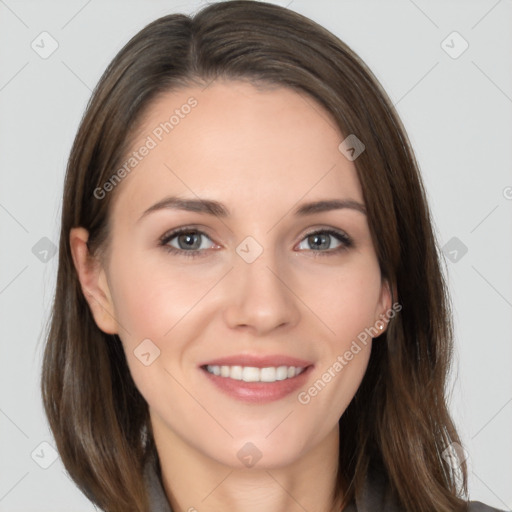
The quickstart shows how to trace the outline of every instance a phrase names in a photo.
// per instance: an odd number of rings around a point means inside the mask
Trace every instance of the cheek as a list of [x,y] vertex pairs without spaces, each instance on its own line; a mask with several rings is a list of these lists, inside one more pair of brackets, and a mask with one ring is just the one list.
[[317,315],[329,332],[329,338],[337,348],[341,348],[366,328],[372,326],[378,318],[378,306],[381,294],[381,277],[378,263],[372,258],[361,258],[356,261],[355,257],[351,263],[341,267],[334,273],[332,268],[312,276],[305,276],[303,284],[303,295],[307,304]]
[[185,271],[178,266],[166,265],[164,260],[155,262],[141,254],[138,258],[136,254],[128,258],[123,259],[112,274],[113,296],[116,318],[126,330],[125,337],[132,338],[135,343],[138,339],[148,338],[158,340],[162,338],[191,311],[194,306],[210,286],[209,281],[202,276]]

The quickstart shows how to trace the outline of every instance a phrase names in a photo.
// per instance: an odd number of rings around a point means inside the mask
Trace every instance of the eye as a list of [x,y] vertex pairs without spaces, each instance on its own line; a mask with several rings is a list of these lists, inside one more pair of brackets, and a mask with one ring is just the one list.
[[[209,237],[204,233],[196,229],[184,227],[186,228],[176,229],[169,233],[166,233],[160,240],[160,245],[164,246],[168,252],[181,255],[188,257],[196,257],[205,255],[204,250],[216,247]],[[209,240],[211,244],[205,243],[205,240]]]
[[[316,255],[331,255],[344,251],[353,246],[353,242],[351,238],[343,232],[339,232],[331,229],[324,229],[315,231],[308,234],[299,245],[299,249],[311,250],[317,253]],[[335,239],[334,244],[338,244],[333,246],[332,240]],[[304,245],[310,246],[305,248]]]

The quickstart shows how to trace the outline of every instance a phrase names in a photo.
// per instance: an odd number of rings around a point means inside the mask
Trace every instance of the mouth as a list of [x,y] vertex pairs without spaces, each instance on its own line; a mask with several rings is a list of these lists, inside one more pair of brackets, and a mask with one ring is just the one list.
[[300,359],[282,356],[248,356],[244,355],[220,359],[203,364],[199,367],[210,383],[223,393],[240,401],[251,403],[266,403],[281,399],[289,395],[304,385],[314,366],[311,362]]

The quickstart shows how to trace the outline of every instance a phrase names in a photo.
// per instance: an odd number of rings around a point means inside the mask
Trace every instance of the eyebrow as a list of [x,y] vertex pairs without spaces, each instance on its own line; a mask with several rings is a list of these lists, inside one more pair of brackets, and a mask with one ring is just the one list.
[[[180,210],[212,215],[224,218],[231,216],[229,210],[224,204],[214,200],[202,199],[185,199],[174,196],[170,196],[163,199],[145,210],[137,222],[151,213],[157,211],[165,209]],[[328,199],[303,204],[296,208],[293,213],[297,216],[301,217],[314,214],[333,210],[348,209],[354,210],[366,215],[366,209],[364,205],[354,200],[348,199]]]

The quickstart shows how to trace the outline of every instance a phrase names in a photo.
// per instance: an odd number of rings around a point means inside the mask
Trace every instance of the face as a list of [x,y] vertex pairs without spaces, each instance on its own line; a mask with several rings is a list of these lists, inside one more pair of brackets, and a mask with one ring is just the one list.
[[[104,295],[101,310],[95,305],[95,319],[102,330],[119,333],[134,381],[148,403],[156,438],[172,440],[216,461],[238,468],[260,454],[259,467],[276,467],[292,463],[337,432],[338,421],[355,394],[367,368],[372,342],[364,330],[374,325],[390,306],[389,289],[382,280],[365,213],[362,192],[354,165],[337,148],[344,138],[327,112],[312,99],[284,87],[262,90],[243,82],[215,82],[205,89],[192,87],[160,96],[147,112],[134,149],[141,158],[119,185],[111,212],[111,244],[108,262],[99,270],[97,282]],[[171,130],[165,123],[177,108],[178,113]],[[145,144],[149,151],[138,151]]]

